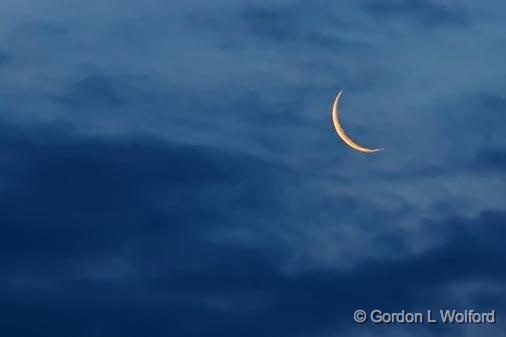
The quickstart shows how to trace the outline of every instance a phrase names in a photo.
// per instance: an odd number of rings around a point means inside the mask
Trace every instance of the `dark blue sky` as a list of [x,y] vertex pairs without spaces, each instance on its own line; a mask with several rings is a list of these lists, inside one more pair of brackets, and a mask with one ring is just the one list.
[[[0,337],[89,337],[114,336],[235,337],[504,336],[506,312],[506,67],[506,4],[501,1],[370,0],[350,1],[125,0],[57,1],[4,0],[0,4]],[[356,325],[352,313],[359,308],[399,311],[448,308],[498,311],[498,323],[492,326],[394,326]],[[385,147],[385,151],[369,156],[350,151],[338,139],[330,123],[330,104],[339,89],[344,89],[341,107],[344,127],[360,144]]]

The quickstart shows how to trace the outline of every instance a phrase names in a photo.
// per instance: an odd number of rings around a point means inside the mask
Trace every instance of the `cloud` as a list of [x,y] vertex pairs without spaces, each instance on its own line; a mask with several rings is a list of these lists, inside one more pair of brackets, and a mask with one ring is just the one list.
[[506,168],[506,151],[502,149],[497,150],[489,149],[483,149],[482,151],[478,152],[472,162],[473,168],[482,171],[494,171],[498,173],[504,173],[504,169]]
[[107,77],[99,76],[90,76],[78,81],[72,85],[69,91],[62,97],[62,101],[69,106],[75,108],[106,107],[116,107],[121,105],[122,99],[115,86]]
[[10,60],[10,58],[8,54],[4,53],[1,53],[0,51],[0,66],[7,65]]
[[[32,133],[28,139],[15,134],[12,138],[2,137],[4,171],[5,177],[2,190],[5,200],[3,206],[2,216],[12,234],[4,236],[4,244],[14,250],[26,251],[40,247],[56,251],[61,244],[63,249],[88,249],[84,233],[101,233],[95,238],[101,242],[95,249],[129,235],[148,232],[145,222],[151,217],[165,219],[168,227],[174,226],[190,213],[195,212],[192,222],[196,224],[196,217],[213,219],[213,214],[225,208],[227,195],[220,192],[230,186],[232,195],[235,184],[248,178],[250,186],[275,179],[276,169],[261,161],[245,155],[235,156],[222,151],[193,146],[166,144],[159,140],[106,141],[74,138],[53,129]],[[252,195],[249,201],[257,203],[253,207],[260,212],[263,207],[269,207],[268,199],[276,193],[265,191],[265,195]],[[116,234],[110,231],[107,224],[121,224],[122,230]],[[194,208],[215,194],[210,205],[200,205],[204,208]],[[23,233],[26,229],[33,234],[28,238],[23,238]],[[24,204],[33,205],[24,211],[20,207]],[[170,209],[163,212],[165,202]],[[43,226],[38,225],[38,220],[45,221]],[[45,141],[46,132],[52,135]],[[234,196],[240,202],[241,194]],[[260,173],[264,168],[268,173]]]
[[[70,134],[55,126],[30,130],[4,126],[1,138],[2,150],[1,226],[0,233],[2,272],[2,316],[7,320],[7,331],[12,335],[50,334],[54,336],[82,333],[133,336],[145,330],[158,337],[167,333],[180,336],[218,335],[271,336],[319,336],[356,330],[350,315],[358,307],[391,309],[433,307],[451,304],[454,298],[449,296],[440,299],[436,294],[446,288],[468,283],[503,284],[506,275],[501,267],[505,262],[506,252],[503,248],[505,210],[489,210],[474,218],[455,216],[441,220],[430,220],[426,229],[441,239],[432,248],[396,257],[373,256],[364,258],[344,269],[307,260],[300,266],[287,268],[295,254],[288,240],[280,240],[275,231],[267,231],[261,222],[280,228],[294,219],[286,203],[299,205],[298,196],[284,193],[299,174],[286,167],[251,156],[212,148],[174,144],[151,138],[93,138]],[[473,304],[505,306],[501,300],[487,300],[497,292],[481,288],[474,293]],[[384,213],[375,217],[374,227],[386,228],[393,218]],[[364,219],[350,213],[347,220],[360,226],[375,211],[369,208]],[[351,199],[348,204],[335,205],[338,209],[355,208],[360,201]],[[395,233],[385,232],[380,242],[395,241]],[[36,315],[29,325],[23,324],[27,315]],[[260,230],[262,239],[248,233]],[[199,325],[186,323],[198,317]],[[20,310],[25,306],[32,308],[22,314]],[[62,310],[77,313],[67,317]]]
[[457,25],[458,26],[469,24],[469,18],[462,6],[455,2],[435,2],[431,0],[412,0],[404,1],[394,0],[378,1],[377,0],[365,2],[363,6],[366,11],[380,19],[386,18],[387,19],[393,18],[400,19],[408,18],[418,22],[428,27],[447,26]]
[[296,32],[293,28],[293,23],[290,23],[290,18],[287,16],[285,11],[281,10],[275,11],[256,8],[254,8],[243,11],[243,17],[254,34],[267,37],[279,41],[292,38]]
[[223,49],[233,51],[248,49],[259,43],[265,48],[291,50],[293,55],[299,55],[305,52],[305,48],[318,48],[319,53],[329,53],[340,52],[348,55],[358,51],[364,51],[370,48],[367,42],[348,38],[343,34],[339,34],[339,30],[344,29],[349,25],[342,18],[342,14],[335,10],[329,11],[328,7],[318,2],[314,2],[310,5],[299,3],[291,3],[276,5],[263,3],[244,5],[237,8],[226,10],[193,11],[186,17],[186,22],[190,28],[196,29],[200,32],[213,32],[213,38],[219,41]]

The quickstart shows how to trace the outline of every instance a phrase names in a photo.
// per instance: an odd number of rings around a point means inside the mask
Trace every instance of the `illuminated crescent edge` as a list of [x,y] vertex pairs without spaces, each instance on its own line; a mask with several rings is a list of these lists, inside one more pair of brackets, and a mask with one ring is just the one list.
[[354,142],[344,131],[340,124],[338,117],[338,106],[340,97],[342,93],[342,90],[338,92],[333,104],[332,115],[332,119],[334,127],[338,135],[343,141],[346,144],[351,148],[356,151],[364,153],[372,153],[384,150],[382,148],[377,148],[373,149],[362,146]]

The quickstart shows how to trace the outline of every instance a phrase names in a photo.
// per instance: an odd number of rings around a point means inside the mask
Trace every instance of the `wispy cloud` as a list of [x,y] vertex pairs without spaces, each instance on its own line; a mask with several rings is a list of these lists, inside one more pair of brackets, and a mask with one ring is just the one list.
[[379,19],[406,19],[418,22],[428,27],[455,25],[466,25],[470,23],[469,16],[460,3],[455,1],[444,1],[420,0],[411,0],[403,1],[395,0],[375,1],[368,1],[364,3],[364,9],[374,16]]

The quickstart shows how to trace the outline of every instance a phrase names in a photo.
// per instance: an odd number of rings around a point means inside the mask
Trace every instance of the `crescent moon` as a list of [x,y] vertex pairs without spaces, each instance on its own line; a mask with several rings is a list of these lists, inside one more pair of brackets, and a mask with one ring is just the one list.
[[339,121],[338,116],[338,106],[340,97],[342,93],[342,89],[337,95],[334,101],[332,111],[332,119],[335,130],[340,138],[344,141],[344,143],[354,150],[359,152],[366,153],[372,153],[384,150],[382,148],[371,148],[365,147],[354,142],[344,131]]

